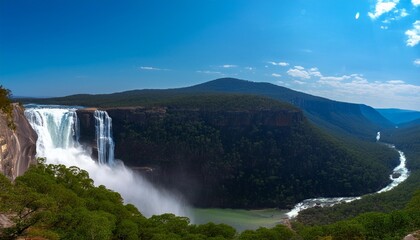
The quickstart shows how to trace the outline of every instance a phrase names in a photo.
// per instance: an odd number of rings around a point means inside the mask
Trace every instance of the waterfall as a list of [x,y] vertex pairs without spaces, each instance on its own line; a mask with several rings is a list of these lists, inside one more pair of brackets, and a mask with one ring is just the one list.
[[25,110],[25,115],[31,124],[32,127],[36,132],[38,136],[37,145],[37,153],[39,157],[45,155],[48,149],[57,148],[69,148],[78,146],[79,132],[79,126],[77,116],[75,109],[60,109],[44,107],[40,107],[35,111]]
[[47,164],[63,164],[67,166],[76,166],[87,171],[97,186],[102,185],[121,194],[125,202],[134,204],[145,216],[149,217],[153,215],[167,213],[172,213],[179,216],[187,216],[188,208],[181,198],[167,191],[157,188],[140,175],[125,167],[123,163],[115,163],[113,154],[114,144],[112,138],[112,123],[111,119],[106,112],[100,111],[94,112],[98,143],[99,162],[94,161],[90,156],[90,152],[85,151],[87,148],[83,146],[78,142],[79,136],[79,123],[76,112],[77,108],[58,106],[54,106],[26,105],[25,115],[32,127],[38,135],[38,139],[36,144],[37,150],[37,157],[45,157]]
[[101,164],[107,164],[111,165],[114,164],[114,144],[112,136],[112,119],[108,115],[106,111],[97,110],[94,112],[95,122],[96,138],[97,142],[98,156],[98,162]]

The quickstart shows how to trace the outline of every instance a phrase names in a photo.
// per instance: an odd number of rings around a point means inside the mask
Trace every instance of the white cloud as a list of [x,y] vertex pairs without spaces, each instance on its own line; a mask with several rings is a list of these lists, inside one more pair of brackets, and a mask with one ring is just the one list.
[[409,15],[405,8],[404,8],[400,10],[400,16],[401,18],[405,17]]
[[355,16],[355,19],[358,20],[360,16],[360,13],[358,11]]
[[319,71],[318,68],[314,67],[307,70],[304,67],[300,66],[294,66],[294,68],[288,70],[287,73],[289,75],[293,77],[297,77],[303,79],[310,79],[312,75],[313,76],[318,77],[322,77],[322,75]]
[[195,72],[205,74],[216,75],[224,75],[223,73],[216,71],[203,70],[199,70]]
[[416,6],[420,6],[420,0],[411,0],[412,4],[416,7]]
[[[420,102],[420,86],[407,83],[402,80],[370,81],[360,74],[356,74],[332,76],[324,75],[316,68],[301,70],[294,68],[293,70],[304,71],[307,75],[311,77],[312,81],[302,81],[302,79],[297,79],[293,80],[294,87],[298,90],[304,91],[316,95],[340,101],[362,103],[370,105],[374,107],[393,107],[420,110],[420,109],[417,103]],[[414,63],[415,65],[417,60],[420,67],[420,59],[416,59]]]
[[388,29],[388,26],[381,26],[380,28],[384,30]]
[[405,84],[405,82],[401,80],[390,80],[388,81],[387,82],[387,83],[392,84]]
[[154,67],[146,66],[142,66],[138,68],[141,70],[145,70],[160,71],[167,71],[170,69],[165,69]]
[[313,67],[315,68],[310,68],[308,72],[311,76],[320,77],[322,77],[322,75],[319,71],[318,68],[317,68]]
[[292,69],[289,69],[287,72],[287,74],[293,77],[296,77],[304,79],[310,79],[311,77],[309,73],[303,69],[298,68],[296,68],[301,66],[299,66],[296,67]]
[[272,61],[268,62],[268,63],[275,66],[281,66],[286,67],[284,66],[289,66],[289,63],[285,62],[275,62]]
[[294,83],[301,85],[304,85],[306,83],[298,80],[294,80]]
[[222,65],[219,67],[226,68],[234,68],[239,67],[237,65],[227,64],[223,65]]
[[252,71],[256,69],[253,67],[245,67],[245,70]]
[[416,46],[420,41],[420,20],[416,20],[413,24],[413,28],[409,30],[406,31],[405,34],[408,38],[406,42],[406,45],[412,47]]
[[413,64],[417,66],[420,66],[420,59],[415,59],[417,60],[414,60]]
[[271,76],[278,78],[282,77],[281,76],[281,75],[276,73],[272,73]]
[[374,12],[369,12],[368,15],[370,18],[374,20],[378,18],[382,15],[389,12],[394,9],[399,2],[399,0],[377,0],[375,7]]
[[350,76],[344,75],[343,76],[339,76],[337,77],[333,76],[329,76],[323,77],[325,76],[320,77],[320,80],[325,81],[341,81],[346,80],[351,78]]

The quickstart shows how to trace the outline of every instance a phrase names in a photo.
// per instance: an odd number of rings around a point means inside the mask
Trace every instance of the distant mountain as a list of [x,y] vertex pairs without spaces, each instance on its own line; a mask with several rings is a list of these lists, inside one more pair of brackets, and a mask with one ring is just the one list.
[[262,83],[247,81],[231,78],[223,78],[182,89],[185,91],[219,92],[240,93],[254,94],[266,96],[275,99],[288,102],[304,110],[308,118],[318,125],[325,128],[343,133],[349,133],[356,136],[369,139],[375,136],[376,132],[393,126],[392,123],[381,115],[373,108],[362,104],[355,104],[335,101],[328,99],[296,91],[283,87],[268,83]]
[[376,111],[393,123],[398,124],[410,122],[420,118],[420,112],[418,111],[407,110],[397,109],[376,109]]
[[92,95],[86,94],[74,95],[60,98],[38,99],[27,99],[22,101],[39,103],[58,104],[90,106],[101,107],[138,106],[157,103],[157,102],[184,96],[185,94],[212,93],[221,93],[250,94],[263,96],[290,103],[302,109],[307,117],[317,125],[325,129],[342,134],[349,134],[364,139],[375,139],[376,133],[387,128],[393,127],[394,125],[374,109],[366,105],[341,102],[311,95],[268,83],[253,82],[231,78],[222,78],[193,86],[184,88],[161,90],[135,90],[111,94],[104,94]]

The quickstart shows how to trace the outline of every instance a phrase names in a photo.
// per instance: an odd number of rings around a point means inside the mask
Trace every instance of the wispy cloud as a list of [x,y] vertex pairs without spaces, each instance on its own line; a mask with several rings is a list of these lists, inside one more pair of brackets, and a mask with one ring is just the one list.
[[269,61],[268,63],[275,66],[283,66],[281,67],[289,66],[289,63],[285,62],[279,62]]
[[218,67],[225,68],[234,68],[239,67],[237,65],[229,64],[225,64]]
[[416,7],[416,6],[420,6],[420,0],[411,0],[412,4]]
[[311,78],[309,74],[306,71],[295,68],[293,69],[289,69],[287,72],[287,74],[293,77],[301,78],[302,79],[309,79]]
[[413,62],[414,65],[419,66],[420,66],[420,59],[415,59]]
[[294,80],[294,83],[301,85],[303,85],[307,83],[302,81],[296,80]]
[[201,70],[199,70],[195,72],[203,74],[218,75],[225,75],[221,72],[217,71]]
[[300,49],[299,51],[306,53],[313,53],[313,50],[309,49]]
[[406,45],[412,47],[416,46],[420,41],[420,20],[416,20],[413,24],[413,28],[406,31],[405,34],[408,38],[406,42]]
[[391,11],[396,7],[399,2],[399,0],[377,0],[377,1],[375,5],[374,10],[373,12],[369,12],[368,15],[370,18],[374,20],[378,18],[382,15]]
[[409,16],[409,15],[406,9],[404,8],[400,10],[399,13],[400,17],[402,18],[408,16]]
[[[416,109],[420,110],[416,103],[420,102],[420,86],[407,83],[402,80],[370,81],[361,74],[356,74],[333,76],[322,74],[317,68],[303,69],[292,68],[293,71],[300,71],[292,82],[296,89],[308,92],[312,94],[347,102],[356,102],[368,104],[377,107],[404,107],[408,109]],[[420,59],[416,59],[413,64],[418,60],[420,65]],[[310,78],[310,81],[302,81],[307,79]]]
[[148,66],[141,66],[137,69],[142,70],[157,71],[169,71],[169,69],[160,68]]
[[314,68],[306,69],[304,67],[300,66],[294,66],[294,68],[292,68],[287,71],[287,74],[293,77],[295,77],[303,79],[310,79],[312,75],[313,76],[318,77],[322,77],[321,73],[319,72],[318,68]]
[[280,78],[282,75],[276,73],[272,73],[271,76],[273,77]]

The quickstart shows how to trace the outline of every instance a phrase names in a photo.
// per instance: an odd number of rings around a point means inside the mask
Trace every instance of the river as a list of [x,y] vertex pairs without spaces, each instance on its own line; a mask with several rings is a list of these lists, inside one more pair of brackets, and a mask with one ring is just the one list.
[[[350,202],[361,199],[364,196],[357,196],[355,197],[345,197],[323,198],[317,198],[307,199],[295,205],[293,209],[286,213],[287,217],[291,219],[297,217],[300,211],[314,207],[330,207],[335,205],[339,203]],[[386,186],[378,191],[372,194],[385,192],[391,190],[406,180],[409,176],[409,172],[406,166],[406,158],[403,152],[397,149],[392,145],[387,145],[394,149],[399,153],[399,157],[400,163],[397,167],[394,168],[392,173],[390,176],[391,183]],[[378,142],[380,137],[377,137]],[[377,134],[380,136],[380,133]]]

